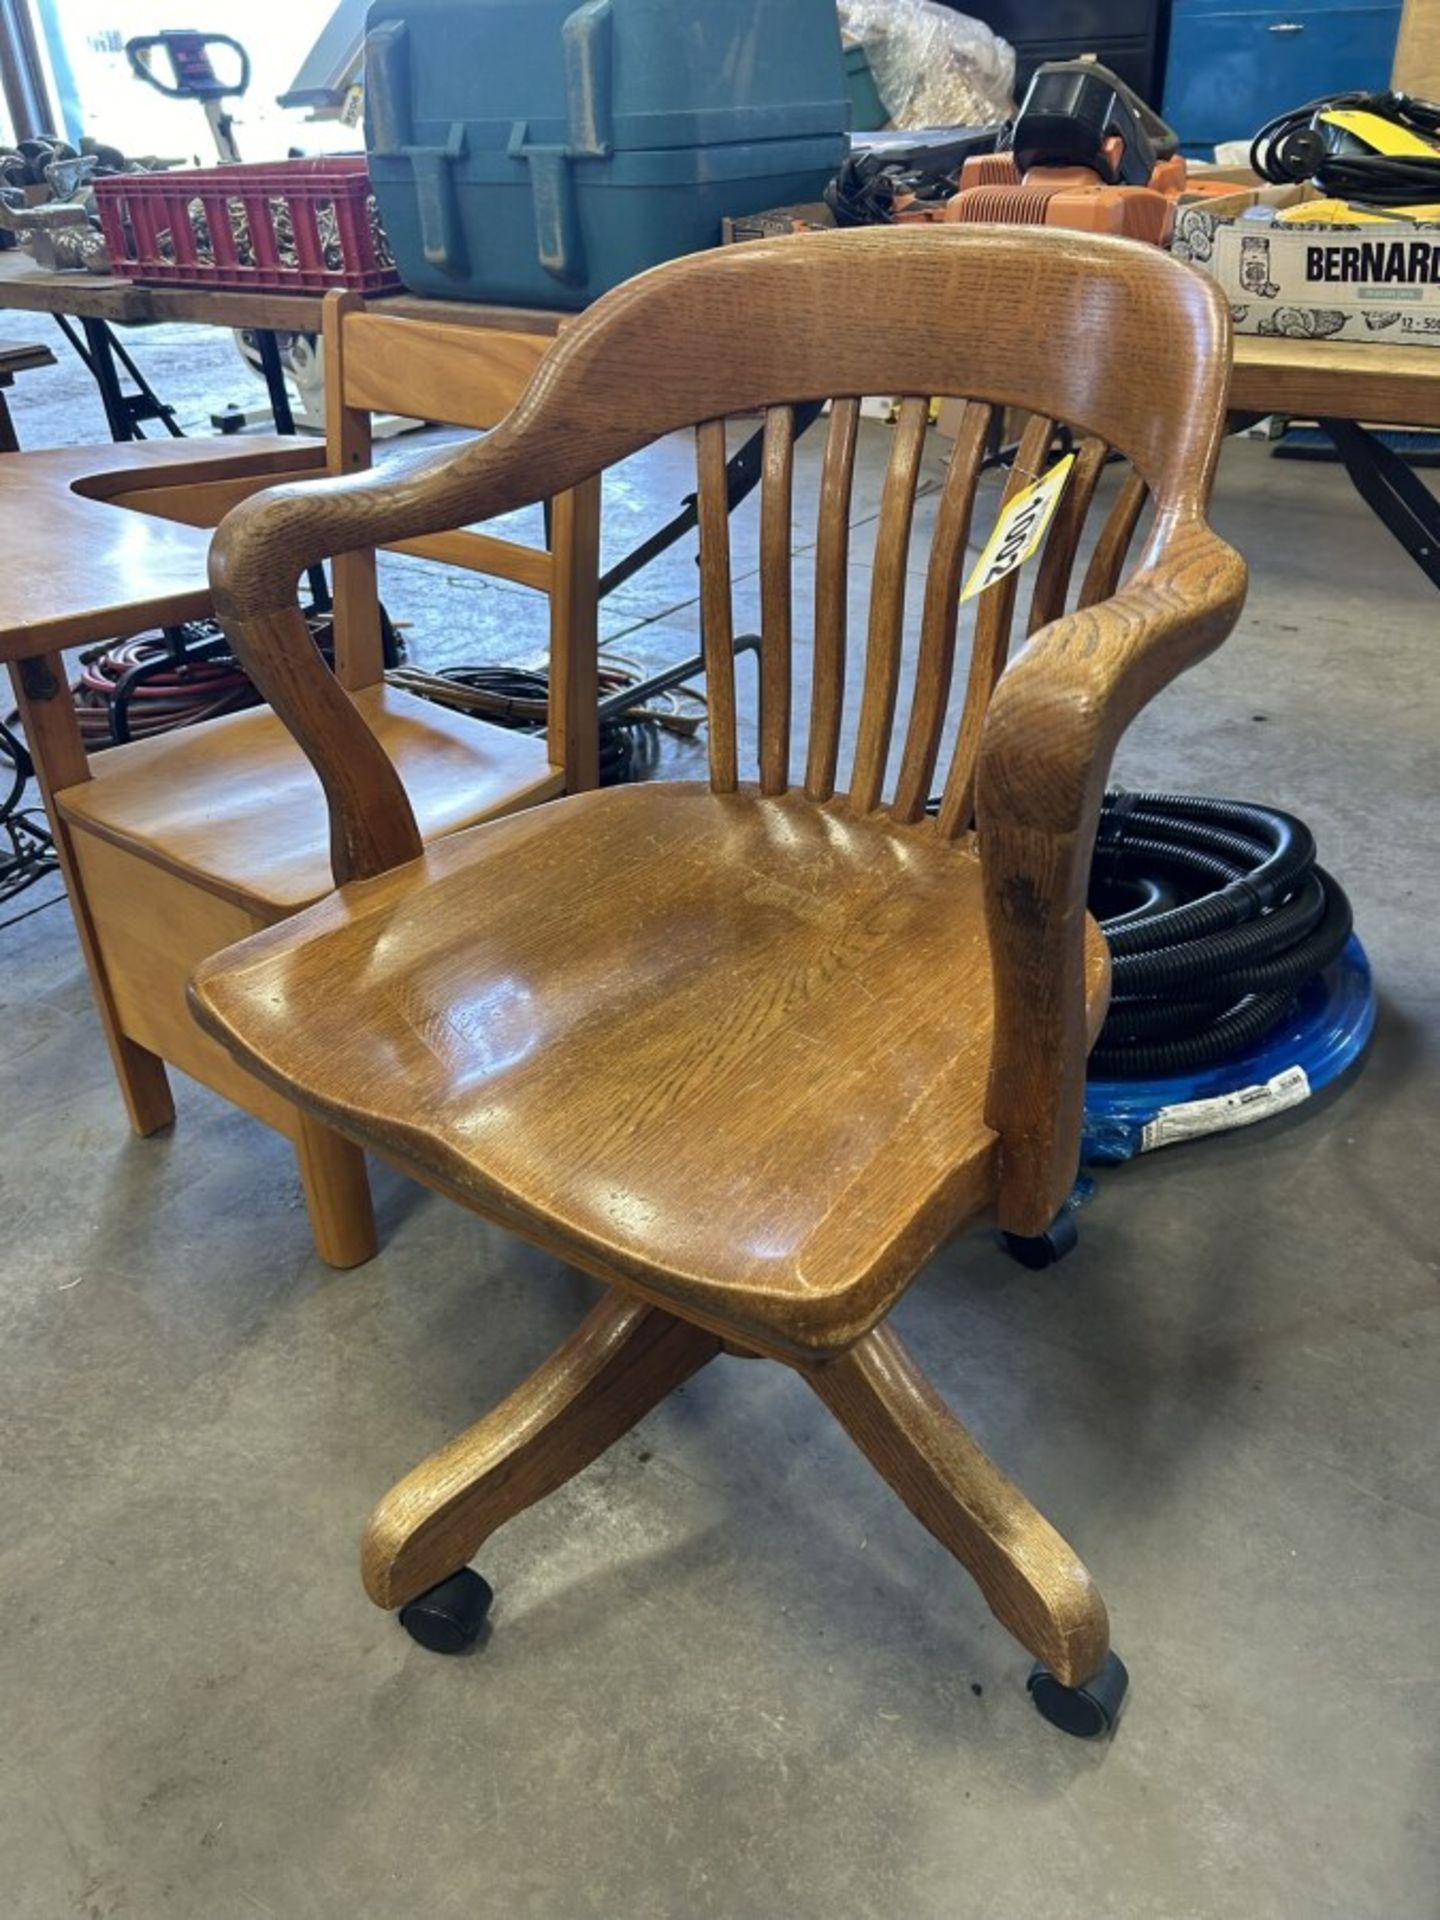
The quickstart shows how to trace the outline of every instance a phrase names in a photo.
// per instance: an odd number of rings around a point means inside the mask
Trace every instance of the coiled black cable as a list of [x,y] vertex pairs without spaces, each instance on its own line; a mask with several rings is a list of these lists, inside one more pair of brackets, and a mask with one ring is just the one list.
[[0,907],[56,869],[57,861],[51,837],[43,817],[19,806],[26,786],[34,768],[25,745],[4,721],[0,719],[0,778],[6,789],[0,799]]
[[1090,903],[1112,950],[1112,1001],[1089,1069],[1104,1078],[1166,1077],[1214,1063],[1261,1040],[1287,1014],[1300,987],[1338,957],[1352,929],[1351,907],[1341,887],[1316,864],[1314,838],[1303,823],[1275,809],[1197,796],[1114,792],[1105,795],[1091,876]]
[[8,767],[9,788],[0,802],[0,820],[6,819],[15,811],[26,784],[34,769],[27,750],[19,738],[4,721],[0,719],[0,768]]
[[[544,732],[548,713],[549,679],[547,671],[500,665],[442,667],[432,674],[407,668],[391,675],[392,682],[420,696],[455,706],[501,726],[528,733]],[[599,726],[599,774],[602,787],[647,778],[654,772],[659,756],[661,713],[647,711],[602,715]],[[640,676],[602,657],[598,679],[601,696],[620,692]]]
[[1325,193],[1344,200],[1394,208],[1440,203],[1440,156],[1333,153],[1312,123],[1316,115],[1327,110],[1368,111],[1425,138],[1440,140],[1440,104],[1397,93],[1346,92],[1323,97],[1274,117],[1254,136],[1250,151],[1251,168],[1262,178],[1277,185],[1312,180]]

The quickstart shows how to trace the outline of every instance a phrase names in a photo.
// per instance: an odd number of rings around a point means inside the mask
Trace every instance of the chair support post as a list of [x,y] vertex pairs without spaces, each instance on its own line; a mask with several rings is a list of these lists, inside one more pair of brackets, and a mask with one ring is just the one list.
[[381,1608],[396,1609],[465,1566],[500,1524],[557,1490],[598,1457],[720,1351],[720,1339],[648,1305],[611,1292],[552,1356],[505,1401],[411,1472],[388,1493],[367,1523],[361,1567],[367,1593]]
[[865,1456],[926,1528],[971,1573],[996,1619],[1067,1688],[1081,1685],[1102,1667],[1110,1644],[1106,1608],[1085,1567],[1066,1542],[983,1451],[947,1407],[890,1329],[880,1326],[833,1362],[805,1370],[805,1377]]

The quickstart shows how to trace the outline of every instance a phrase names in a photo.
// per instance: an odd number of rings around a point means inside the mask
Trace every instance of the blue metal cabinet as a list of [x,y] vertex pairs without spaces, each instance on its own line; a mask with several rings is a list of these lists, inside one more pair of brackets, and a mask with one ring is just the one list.
[[1271,116],[1323,95],[1350,89],[1382,90],[1388,86],[1401,9],[1398,4],[1355,4],[1355,0],[1305,0],[1293,9],[1236,6],[1235,0],[1173,0],[1163,116],[1175,128],[1187,153],[1207,152],[1219,141],[1249,139]]
[[1015,99],[1020,100],[1037,66],[1047,61],[1070,60],[1091,52],[1151,102],[1159,98],[1165,0],[944,0],[954,9],[983,21],[1014,46],[1016,57]]

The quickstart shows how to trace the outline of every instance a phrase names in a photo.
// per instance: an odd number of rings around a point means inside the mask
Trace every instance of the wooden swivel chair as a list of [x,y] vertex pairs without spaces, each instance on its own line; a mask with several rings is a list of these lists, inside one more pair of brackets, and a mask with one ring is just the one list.
[[[1142,704],[1230,630],[1243,600],[1245,569],[1203,518],[1223,422],[1230,340],[1224,300],[1198,274],[1141,245],[1027,230],[927,229],[796,236],[677,261],[599,301],[561,340],[510,417],[485,444],[400,487],[378,475],[312,495],[291,486],[241,505],[223,525],[211,558],[217,605],[235,642],[314,764],[330,799],[338,893],[205,964],[191,987],[198,1020],[268,1086],[472,1208],[608,1283],[610,1294],[530,1382],[395,1487],[371,1519],[363,1551],[367,1592],[429,1646],[464,1644],[489,1596],[467,1563],[497,1525],[564,1483],[720,1350],[768,1356],[798,1371],[918,1517],[974,1575],[994,1613],[1038,1660],[1036,1704],[1076,1732],[1107,1726],[1124,1688],[1102,1601],[1074,1552],[979,1450],[884,1324],[899,1295],[942,1241],[984,1215],[1022,1236],[1042,1232],[1069,1191],[1077,1164],[1085,1055],[1107,1003],[1106,947],[1084,904],[1097,809],[1117,736]],[[484,515],[573,486],[661,434],[697,422],[704,632],[711,706],[710,781],[588,793],[423,847],[393,767],[304,643],[293,583],[316,557]],[[1079,458],[1030,592],[1029,643],[1004,667],[1016,574],[984,597],[939,815],[926,815],[950,698],[957,598],[987,424],[999,406],[1028,411],[1016,474],[1041,468],[1058,421],[1074,427]],[[724,466],[725,416],[765,410],[759,784],[737,767]],[[904,394],[883,491],[855,751],[841,778],[848,512],[860,395]],[[803,767],[791,762],[793,408],[833,396],[819,504],[813,698]],[[936,515],[909,715],[892,780],[907,552],[929,397],[968,398]],[[1078,536],[1109,447],[1133,462],[1069,612],[1064,611]],[[1155,514],[1137,569],[1118,584],[1146,492]]]
[[[6,589],[19,617],[6,649],[113,1059],[135,1131],[151,1135],[175,1118],[164,1063],[180,1068],[292,1139],[318,1252],[340,1268],[369,1259],[377,1244],[363,1154],[356,1146],[252,1076],[198,1030],[184,1008],[184,983],[200,959],[320,898],[332,886],[326,804],[302,755],[273,713],[257,709],[115,748],[87,762],[56,647],[207,613],[204,528],[286,466],[320,463],[319,451],[268,441],[259,450],[185,441],[179,448],[78,449],[0,461],[0,494],[47,488],[51,570]],[[445,710],[384,685],[374,550],[348,552],[336,562],[334,694],[394,763],[426,842],[562,792],[596,784],[596,603],[599,482],[586,482],[553,503],[553,550],[537,550],[448,523],[406,551],[515,580],[550,594],[552,707],[548,738],[530,738]],[[328,469],[340,476],[369,465],[371,410],[396,410],[475,429],[494,426],[544,354],[548,337],[482,334],[473,328],[367,313],[355,295],[330,295],[325,316]],[[396,471],[422,469],[434,452],[397,455]]]

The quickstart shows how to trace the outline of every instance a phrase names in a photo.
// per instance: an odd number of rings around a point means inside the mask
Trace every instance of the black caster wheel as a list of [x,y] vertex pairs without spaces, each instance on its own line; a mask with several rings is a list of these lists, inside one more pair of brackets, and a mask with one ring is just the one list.
[[1072,1208],[1065,1208],[1042,1235],[1024,1236],[1005,1232],[1000,1236],[1006,1251],[1023,1266],[1032,1270],[1042,1270],[1058,1262],[1078,1244],[1078,1231]]
[[1075,1737],[1093,1739],[1110,1733],[1117,1722],[1129,1683],[1128,1671],[1113,1649],[1096,1675],[1079,1688],[1064,1687],[1043,1664],[1037,1662],[1028,1676],[1027,1689],[1038,1712],[1051,1724]]
[[399,1613],[400,1624],[415,1642],[429,1651],[446,1654],[462,1653],[475,1643],[494,1597],[490,1585],[474,1570],[465,1568],[403,1606]]

